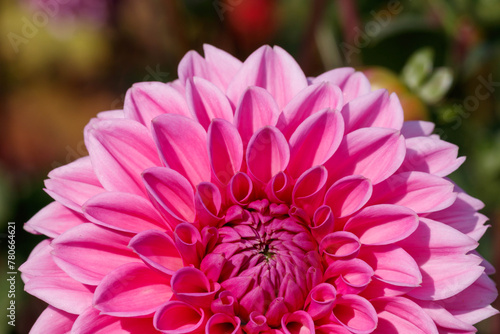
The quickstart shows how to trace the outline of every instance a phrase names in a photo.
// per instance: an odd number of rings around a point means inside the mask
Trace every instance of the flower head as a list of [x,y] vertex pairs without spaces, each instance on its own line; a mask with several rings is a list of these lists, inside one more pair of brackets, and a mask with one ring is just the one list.
[[488,276],[494,269],[474,251],[486,229],[486,217],[476,211],[484,206],[444,177],[458,168],[465,158],[457,157],[457,147],[431,135],[434,124],[420,121],[405,122],[397,96],[382,89],[373,91],[364,75],[349,68],[334,69],[315,78],[306,78],[294,59],[281,48],[260,47],[243,63],[220,50],[206,44],[204,58],[191,50],[179,64],[179,79],[171,83],[147,82],[136,84],[127,92],[124,109],[102,113],[85,128],[85,142],[90,155],[50,172],[45,189],[55,200],[26,223],[26,230],[50,237],[37,246],[22,269],[26,290],[49,304],[33,328],[32,333],[195,333],[357,333],[475,333],[474,324],[498,312],[490,306],[498,292]]

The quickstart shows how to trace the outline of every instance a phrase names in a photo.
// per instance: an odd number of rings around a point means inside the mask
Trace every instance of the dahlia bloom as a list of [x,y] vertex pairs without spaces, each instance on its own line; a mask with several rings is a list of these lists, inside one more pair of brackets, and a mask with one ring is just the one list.
[[315,78],[307,78],[292,57],[279,47],[263,46],[242,62],[215,47],[206,45],[204,58],[192,50],[179,62],[179,79],[171,83],[149,82],[137,83],[127,92],[124,109],[100,113],[85,129],[85,142],[90,155],[52,171],[45,184],[47,193],[55,200],[26,223],[26,230],[50,237],[38,245],[21,269],[26,291],[50,304],[35,323],[31,333],[274,333],[360,334],[371,333],[476,333],[474,324],[497,313],[490,305],[498,294],[489,276],[494,270],[475,250],[486,229],[486,217],[477,212],[484,204],[465,193],[445,177],[459,167],[465,158],[457,157],[457,147],[432,134],[433,124],[426,122],[405,122],[397,96],[382,89],[373,91],[364,75],[349,68],[334,69]]

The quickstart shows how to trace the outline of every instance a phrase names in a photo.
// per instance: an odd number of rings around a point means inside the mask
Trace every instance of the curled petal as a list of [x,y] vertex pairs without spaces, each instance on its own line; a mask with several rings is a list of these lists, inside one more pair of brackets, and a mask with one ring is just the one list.
[[269,325],[267,323],[267,319],[265,316],[261,315],[254,311],[250,314],[250,318],[248,323],[245,326],[245,331],[250,334],[258,334],[266,331],[270,329]]
[[330,264],[326,270],[324,276],[325,281],[335,285],[340,294],[357,294],[363,290],[371,281],[375,271],[364,261],[355,258],[355,259],[340,261],[336,261]]
[[282,133],[274,127],[269,126],[262,128],[253,135],[249,142],[246,156],[246,160],[249,172],[253,176],[259,181],[266,184],[274,175],[281,171],[285,170],[288,164],[290,156],[290,152],[288,144]]
[[239,171],[242,165],[243,157],[243,144],[237,130],[230,122],[220,119],[214,119],[208,129],[208,151],[213,173],[219,182],[220,182],[224,185],[228,184],[229,180]]
[[232,296],[231,292],[227,291],[222,291],[217,299],[213,300],[211,304],[211,311],[214,313],[222,313],[227,314],[233,316],[238,313],[238,301]]
[[352,295],[345,295],[337,297],[336,305],[333,310],[333,314],[336,320],[350,331],[357,334],[362,334],[371,333],[377,327],[378,319],[376,311],[370,302],[364,298],[357,295]]
[[295,311],[294,313],[288,314],[283,317],[281,322],[284,333],[289,334],[315,334],[315,326],[312,318],[307,312],[303,311]]
[[204,311],[202,308],[198,308],[181,301],[170,301],[160,306],[155,314],[153,322],[156,329],[166,334],[174,334],[195,333],[202,332],[208,319],[207,319]]
[[330,315],[335,305],[336,298],[337,292],[333,285],[326,283],[321,283],[313,288],[310,292],[307,298],[305,303],[307,312],[313,320],[317,320]]
[[320,241],[328,234],[333,232],[334,228],[334,217],[330,207],[326,206],[320,206],[315,212],[312,221],[312,226],[310,227],[312,236],[313,235],[316,240]]
[[202,239],[200,233],[196,227],[191,224],[187,223],[181,223],[175,228],[174,235],[174,239],[176,247],[179,252],[182,256],[184,263],[186,266],[191,264],[197,267],[200,263],[203,251]]
[[222,313],[217,313],[212,316],[208,321],[205,328],[205,333],[210,334],[239,334],[243,333],[241,327],[241,321],[239,317],[234,316],[230,316],[226,314]]
[[169,235],[163,232],[154,230],[147,230],[136,235],[130,242],[129,247],[133,249],[145,263],[158,270],[168,275],[172,275],[179,269],[183,267],[183,263],[182,256],[176,247],[175,243]]
[[243,205],[248,204],[253,198],[252,193],[253,195],[253,183],[251,179],[247,174],[240,172],[233,176],[229,184],[228,190],[230,199],[236,204]]
[[265,191],[269,198],[272,202],[283,203],[288,203],[291,199],[293,187],[293,179],[289,177],[285,172],[279,172],[269,181]]
[[355,175],[351,176],[347,176],[334,183],[328,190],[325,195],[324,204],[329,206],[332,210],[333,215],[336,217],[345,217],[350,215],[362,208],[369,200],[372,194],[372,186],[370,180],[360,176]]
[[186,267],[178,270],[172,277],[171,282],[172,290],[177,298],[194,306],[205,307],[209,306],[220,288],[220,284],[210,282],[203,272],[195,268],[190,267]]
[[295,185],[292,194],[292,198],[293,204],[302,209],[311,217],[312,217],[315,211],[322,203],[326,189],[326,184],[328,176],[327,170],[322,166],[316,166],[303,173]]
[[344,231],[340,231],[338,232],[334,232],[327,235],[321,240],[319,247],[321,253],[325,253],[329,257],[333,259],[343,259],[351,258],[357,255],[360,249],[361,245],[360,241],[353,233]]
[[198,185],[197,190],[195,197],[195,201],[196,217],[197,221],[203,226],[208,225],[214,225],[222,219],[219,215],[222,203],[222,198],[218,188],[211,183],[203,182]]

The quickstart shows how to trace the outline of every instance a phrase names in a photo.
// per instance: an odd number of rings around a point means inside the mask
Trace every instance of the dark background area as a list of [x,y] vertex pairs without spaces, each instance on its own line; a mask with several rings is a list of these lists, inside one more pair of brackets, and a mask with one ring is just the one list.
[[[21,228],[28,219],[52,199],[43,191],[43,181],[50,170],[87,154],[83,142],[83,126],[99,111],[121,108],[126,90],[136,81],[171,81],[177,78],[177,64],[188,50],[195,49],[201,53],[203,43],[212,44],[229,52],[242,60],[262,44],[280,45],[296,59],[307,75],[314,76],[334,67],[352,66],[364,71],[375,87],[384,87],[399,94],[407,119],[426,119],[436,123],[436,131],[445,139],[460,146],[460,155],[467,156],[466,163],[450,177],[469,193],[485,202],[483,213],[490,217],[491,227],[481,242],[479,252],[500,269],[500,44],[500,0],[377,1],[371,0],[306,1],[302,0],[143,0],[73,0],[62,6],[55,0],[0,0],[0,216],[1,278],[6,272],[6,241],[7,221],[16,222],[17,266],[24,262],[32,249],[43,237],[30,235]],[[6,279],[0,280],[0,333],[26,333],[46,305],[23,292],[22,281],[18,275],[16,297],[16,328],[8,327],[4,312],[8,302]],[[480,333],[500,333],[500,315],[478,325]],[[482,85],[481,93],[488,92],[487,96],[477,94],[477,87]],[[491,86],[485,88],[484,81],[494,81]]]

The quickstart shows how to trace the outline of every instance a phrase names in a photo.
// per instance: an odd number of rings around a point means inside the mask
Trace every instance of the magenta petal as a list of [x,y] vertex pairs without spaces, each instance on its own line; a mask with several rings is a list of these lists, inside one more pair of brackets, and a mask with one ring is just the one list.
[[343,138],[344,124],[340,113],[327,110],[315,113],[302,122],[291,136],[289,140],[290,148],[290,162],[287,169],[290,173],[292,177],[296,178],[308,169],[314,166],[323,164],[334,154]]
[[92,222],[99,225],[120,231],[133,233],[137,233],[149,229],[164,230],[169,228],[165,224],[164,220],[153,206],[150,201],[141,196],[127,193],[108,192],[97,195],[91,198],[84,204],[83,209],[86,217]]
[[193,225],[189,223],[181,223],[176,226],[174,233],[174,238],[175,244],[178,250],[181,255],[186,266],[191,264],[197,267],[200,262],[201,257],[202,259],[203,246],[201,242],[202,238],[197,228]]
[[350,76],[355,72],[354,68],[348,67],[343,67],[339,68],[335,68],[320,75],[312,80],[313,83],[329,82],[336,86],[343,87]]
[[272,94],[281,109],[301,90],[307,86],[307,80],[305,76],[297,63],[288,53],[278,46],[272,48],[268,46],[263,46],[254,52],[246,59],[238,73],[237,73],[228,87],[227,94],[231,101],[236,104],[243,93],[249,86],[258,86],[266,89]]
[[427,313],[439,328],[448,330],[452,332],[462,333],[467,332],[476,333],[476,328],[470,324],[462,321],[457,318],[452,314],[442,305],[440,301],[430,301],[412,300],[419,306],[423,309],[425,313]]
[[311,217],[312,217],[317,208],[320,206],[323,200],[326,189],[326,185],[328,174],[327,170],[322,165],[313,167],[303,173],[297,181],[292,192],[292,200],[294,205],[302,209]]
[[278,203],[288,203],[291,199],[293,187],[293,179],[284,172],[279,172],[269,181],[265,191],[270,201]]
[[105,191],[101,185],[94,171],[91,161],[89,157],[83,157],[64,166],[55,169],[48,174],[49,179],[45,181],[46,191],[50,196],[63,205],[77,212],[81,212],[81,205],[89,198],[101,192]]
[[149,128],[151,124],[151,120],[157,116],[166,113],[183,115],[191,118],[184,96],[169,84],[158,82],[141,82],[133,85],[126,93],[124,104],[124,112],[126,117],[137,121]]
[[[195,121],[183,116],[170,114],[157,116],[153,121],[153,135],[163,161],[165,162],[166,166],[178,172],[191,182],[193,187],[203,181],[210,181],[211,174],[210,165],[207,149],[207,136],[203,127]],[[194,161],[198,162],[195,164],[191,163]]]
[[221,291],[218,298],[212,301],[211,306],[211,311],[214,313],[224,313],[230,315],[235,315],[238,311],[238,303],[236,299],[232,295],[229,291]]
[[446,208],[453,204],[457,195],[453,191],[454,187],[452,183],[440,177],[425,173],[415,171],[396,174],[374,187],[372,197],[370,201],[371,204],[380,203],[394,204],[408,207],[418,213],[435,212]]
[[371,302],[377,311],[379,320],[377,328],[373,333],[384,334],[410,333],[421,334],[438,334],[438,331],[434,322],[428,314],[416,304],[408,299],[403,297],[387,297],[373,300]]
[[353,333],[360,334],[371,333],[377,326],[378,319],[376,311],[369,301],[357,295],[344,295],[337,298],[336,306],[333,311],[334,317],[344,326]]
[[205,79],[210,80],[220,87],[223,85],[219,78],[212,70],[212,66],[202,57],[195,51],[191,50],[183,57],[179,63],[178,68],[178,74],[179,80],[182,85],[186,85],[186,81],[196,76]]
[[328,205],[332,210],[333,215],[336,217],[345,217],[350,215],[362,208],[369,200],[372,194],[372,186],[370,180],[360,176],[355,175],[351,176],[347,176],[334,183],[327,191],[324,200],[324,205]]
[[76,320],[70,333],[79,334],[119,334],[130,333],[153,334],[158,333],[154,327],[152,318],[120,318],[102,314],[96,309],[91,307],[81,314]]
[[286,169],[290,158],[290,152],[288,144],[282,133],[274,127],[270,126],[262,128],[253,135],[249,142],[246,154],[246,160],[250,174],[262,183],[266,183],[277,173]]
[[344,98],[344,103],[347,103],[352,100],[360,96],[370,93],[371,89],[370,83],[366,77],[362,72],[356,72],[350,76],[349,76],[341,88],[343,92]]
[[253,334],[266,333],[266,331],[271,329],[267,323],[267,318],[263,315],[261,315],[254,311],[250,314],[250,318],[248,323],[245,326],[245,331],[249,334]]
[[282,297],[278,297],[271,302],[265,315],[267,319],[267,323],[271,326],[276,327],[280,325],[282,320],[282,318],[285,314],[289,313],[287,306],[285,305],[284,298]]
[[330,264],[326,270],[323,278],[325,282],[328,282],[337,286],[338,294],[357,294],[363,290],[371,281],[375,271],[365,262],[359,259],[355,258],[354,259],[341,261],[336,261]]
[[242,140],[236,128],[230,122],[220,119],[214,119],[208,129],[208,151],[213,173],[217,179],[225,186],[235,174],[240,171],[243,160],[243,145]]
[[251,179],[248,175],[244,173],[239,172],[234,175],[230,181],[228,189],[229,197],[235,204],[243,205],[247,204],[252,200],[253,188],[253,183]]
[[240,134],[243,142],[246,145],[254,133],[263,127],[268,126],[274,126],[277,121],[279,113],[279,108],[271,94],[266,90],[260,87],[250,86],[243,94],[236,109],[234,123]]
[[190,184],[182,175],[175,171],[165,167],[156,167],[145,170],[142,175],[147,190],[154,202],[164,215],[173,228],[182,221],[186,221],[193,222],[195,217],[194,200],[194,195],[193,190]]
[[301,123],[310,116],[324,109],[339,110],[343,104],[343,98],[341,90],[337,87],[327,82],[319,82],[321,83],[311,85],[301,91],[286,105],[279,117],[279,120],[277,126],[283,133],[287,139],[288,139]]
[[405,155],[405,148],[404,139],[397,130],[378,128],[362,128],[347,134],[344,138],[338,149],[335,153],[325,164],[331,180],[335,181],[347,175],[361,175],[369,179],[374,185],[386,179],[394,173],[400,167]]
[[379,89],[356,98],[344,105],[341,112],[346,124],[346,134],[360,128],[369,127],[375,127],[390,128],[400,130],[403,124],[403,110],[397,96],[392,93],[390,97],[386,89]]
[[344,326],[336,324],[325,324],[316,327],[316,334],[351,334],[353,333],[344,327]]
[[48,306],[41,314],[38,318],[33,326],[30,331],[31,334],[43,334],[47,333],[56,334],[66,334],[70,332],[77,315],[71,314],[58,309],[51,306]]
[[404,122],[402,127],[401,132],[405,138],[410,138],[422,136],[429,136],[433,131],[435,126],[434,123],[425,121],[408,121]]
[[31,277],[36,276],[53,276],[66,275],[54,262],[51,253],[53,249],[51,245],[51,241],[49,239],[45,239],[36,246],[32,251],[29,256],[27,261],[20,266],[19,269],[23,274]]
[[307,312],[299,310],[301,311],[296,311],[290,314],[288,314],[283,317],[281,322],[284,333],[289,334],[315,334],[315,326],[313,320]]
[[[75,227],[67,231],[52,242],[54,260],[58,265],[62,269],[70,275],[74,279],[85,284],[96,285],[111,271],[122,264],[134,262],[139,262],[139,260],[133,252],[127,248],[131,235],[120,232],[109,230],[90,223],[86,223]],[[81,256],[83,252],[86,256]]]
[[431,137],[416,137],[414,138],[406,139],[406,156],[404,161],[399,170],[400,172],[411,171],[420,171],[443,177],[448,175],[454,171],[465,161],[465,157],[457,158],[458,151],[458,147],[455,145],[439,139]]
[[200,333],[203,333],[204,328],[207,321],[204,310],[201,308],[196,308],[188,304],[181,301],[169,301],[160,307],[155,314],[154,321],[155,328],[163,333],[168,334]]
[[195,197],[196,220],[198,221],[201,226],[214,225],[223,218],[219,216],[219,212],[221,208],[222,202],[222,198],[218,188],[211,183],[203,182],[198,185],[197,190]]
[[315,212],[313,216],[312,223],[310,227],[311,233],[317,241],[320,241],[328,234],[334,231],[334,217],[330,207],[326,206],[320,206]]
[[[160,161],[153,141],[147,128],[139,123],[131,120],[122,119],[118,120],[103,120],[98,122],[90,123],[85,130],[85,140],[96,175],[107,190],[127,192],[141,195],[145,192],[140,175],[143,170],[150,167],[160,165]],[[128,152],[128,154],[123,154],[123,152]]]
[[198,269],[190,267],[180,268],[172,277],[171,282],[172,289],[177,299],[194,306],[205,307],[209,307],[220,287],[220,284],[210,282],[203,272]]
[[210,334],[239,334],[243,333],[241,327],[241,321],[239,317],[231,316],[221,313],[217,313],[212,316],[208,321],[205,328],[205,333]]
[[228,85],[233,78],[241,67],[242,66],[242,62],[228,53],[209,44],[204,44],[203,47],[206,62],[210,64],[212,73],[210,78],[216,77],[220,80],[221,84],[221,89],[225,91]]
[[335,260],[343,258],[350,258],[354,256],[359,252],[361,245],[358,238],[353,234],[349,232],[342,231],[338,231],[329,234],[324,237],[321,241],[319,246],[320,252],[324,252],[327,256]]
[[131,248],[136,252],[145,263],[158,270],[168,275],[173,275],[178,270],[183,267],[183,262],[181,254],[178,251],[174,242],[170,236],[163,232],[152,230],[148,230],[140,233],[131,239],[129,246]]
[[194,77],[186,81],[186,99],[191,112],[202,126],[207,130],[213,118],[220,118],[232,122],[233,118],[233,112],[230,104],[227,98],[219,88],[207,80],[198,77]]
[[335,305],[337,293],[333,285],[326,283],[321,283],[313,288],[309,293],[305,303],[307,312],[313,320],[317,320],[330,315]]
[[419,266],[412,256],[402,248],[392,245],[387,246],[376,246],[372,247],[364,246],[359,254],[358,258],[369,264],[374,270],[375,277],[386,283],[400,287],[418,287],[422,282],[422,275]]
[[34,231],[47,235],[49,237],[54,238],[63,233],[67,230],[73,227],[81,224],[87,222],[81,215],[57,202],[52,202],[37,213],[26,223],[25,228],[28,227]]
[[344,228],[344,230],[355,234],[359,239],[362,244],[369,245],[384,245],[394,243],[404,239],[413,233],[418,228],[418,218],[414,211],[402,206],[385,204],[366,207],[349,219]]
[[130,263],[117,268],[103,279],[95,291],[94,296],[94,306],[104,314],[115,316],[128,317],[133,317],[144,316],[153,314],[160,305],[171,298],[173,293],[169,285],[169,278],[165,275],[156,272],[141,263]]

